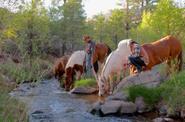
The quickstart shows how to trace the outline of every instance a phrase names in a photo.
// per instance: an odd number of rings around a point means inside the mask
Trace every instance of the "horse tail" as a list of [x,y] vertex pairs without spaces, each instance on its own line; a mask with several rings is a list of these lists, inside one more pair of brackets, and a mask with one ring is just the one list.
[[178,71],[181,71],[182,69],[183,61],[183,57],[182,50],[177,57],[178,63]]

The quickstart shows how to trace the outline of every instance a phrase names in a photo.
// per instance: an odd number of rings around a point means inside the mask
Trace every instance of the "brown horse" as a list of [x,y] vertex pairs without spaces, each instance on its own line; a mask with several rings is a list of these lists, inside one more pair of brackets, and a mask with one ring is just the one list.
[[97,75],[99,71],[100,73],[102,65],[105,61],[107,56],[111,53],[111,49],[110,48],[107,44],[101,43],[97,43],[95,46],[94,52],[92,57],[92,61],[94,73],[96,79],[97,81]]
[[67,63],[70,56],[68,55],[64,56],[60,57],[62,58],[57,59],[53,67],[53,73],[56,79],[57,78],[58,80],[62,80],[61,79],[65,72],[65,68]]
[[[157,41],[147,44],[143,44],[142,47],[147,53],[148,54],[149,62],[145,68],[143,69],[146,70],[151,70],[153,66],[154,66],[161,63],[166,61],[169,67],[171,67],[171,61],[177,59],[177,62],[176,67],[178,71],[180,71],[182,67],[182,60],[183,62],[182,53],[182,47],[180,41],[176,38],[172,36],[169,35]],[[135,68],[133,67],[130,69],[130,73],[133,74],[134,74]]]

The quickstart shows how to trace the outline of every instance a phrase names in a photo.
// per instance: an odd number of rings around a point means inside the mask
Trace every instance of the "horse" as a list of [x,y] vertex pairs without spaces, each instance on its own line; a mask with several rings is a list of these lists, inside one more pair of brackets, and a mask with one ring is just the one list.
[[84,67],[85,55],[86,55],[85,51],[81,50],[77,51],[75,51],[71,56],[68,61],[66,65],[65,71],[66,75],[64,83],[65,90],[68,91],[73,88],[74,82],[74,78],[75,74],[78,80],[80,79],[82,74],[84,71]]
[[67,63],[70,56],[69,55],[65,55],[65,56],[60,57],[62,58],[57,59],[55,63],[54,64],[53,69],[53,73],[56,79],[61,80],[61,79],[63,76],[65,72],[65,68]]
[[98,74],[101,72],[102,68],[103,65],[105,61],[107,56],[111,53],[111,49],[110,48],[107,44],[101,43],[97,43],[95,46],[94,52],[93,53],[91,62],[93,65],[93,72],[97,82],[98,80]]
[[[113,91],[113,76],[116,75],[117,75],[117,82],[121,81],[120,80],[121,71],[126,70],[128,62],[128,57],[131,53],[130,45],[131,39],[127,39],[119,42],[117,49],[110,54],[107,58],[104,66],[98,81],[99,91],[99,96],[102,96],[109,89],[110,89],[109,92],[111,95]],[[107,84],[108,84],[107,86],[111,86],[108,88],[106,88],[106,83]]]
[[[157,65],[166,61],[169,69],[171,66],[171,61],[177,59],[176,67],[177,71],[181,71],[183,61],[182,54],[182,47],[180,41],[176,38],[170,35],[166,36],[161,39],[151,43],[148,43],[141,45],[141,49],[142,47],[146,52],[148,56],[149,60],[148,64],[144,68],[143,70],[145,71],[147,70],[151,70],[153,66]],[[130,74],[134,74],[135,72],[135,67],[132,66],[130,69]],[[167,75],[169,74],[168,72]]]

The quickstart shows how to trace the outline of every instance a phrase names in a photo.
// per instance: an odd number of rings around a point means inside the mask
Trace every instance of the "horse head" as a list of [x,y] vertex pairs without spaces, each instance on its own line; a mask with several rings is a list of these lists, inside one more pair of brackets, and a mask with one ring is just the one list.
[[66,69],[66,74],[64,84],[65,90],[68,91],[72,89],[73,87],[73,83],[74,77],[73,79],[74,75],[74,71],[73,68],[70,67]]

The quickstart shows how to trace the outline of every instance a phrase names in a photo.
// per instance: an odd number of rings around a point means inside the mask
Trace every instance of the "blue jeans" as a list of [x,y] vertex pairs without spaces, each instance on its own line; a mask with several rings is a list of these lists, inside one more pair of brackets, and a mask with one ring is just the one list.
[[142,71],[142,66],[146,66],[146,65],[143,60],[139,57],[131,56],[128,57],[128,58],[132,65],[134,65],[137,69],[138,73]]
[[87,52],[85,57],[86,63],[86,76],[88,77],[92,77],[92,66],[91,62],[92,54],[88,54]]

